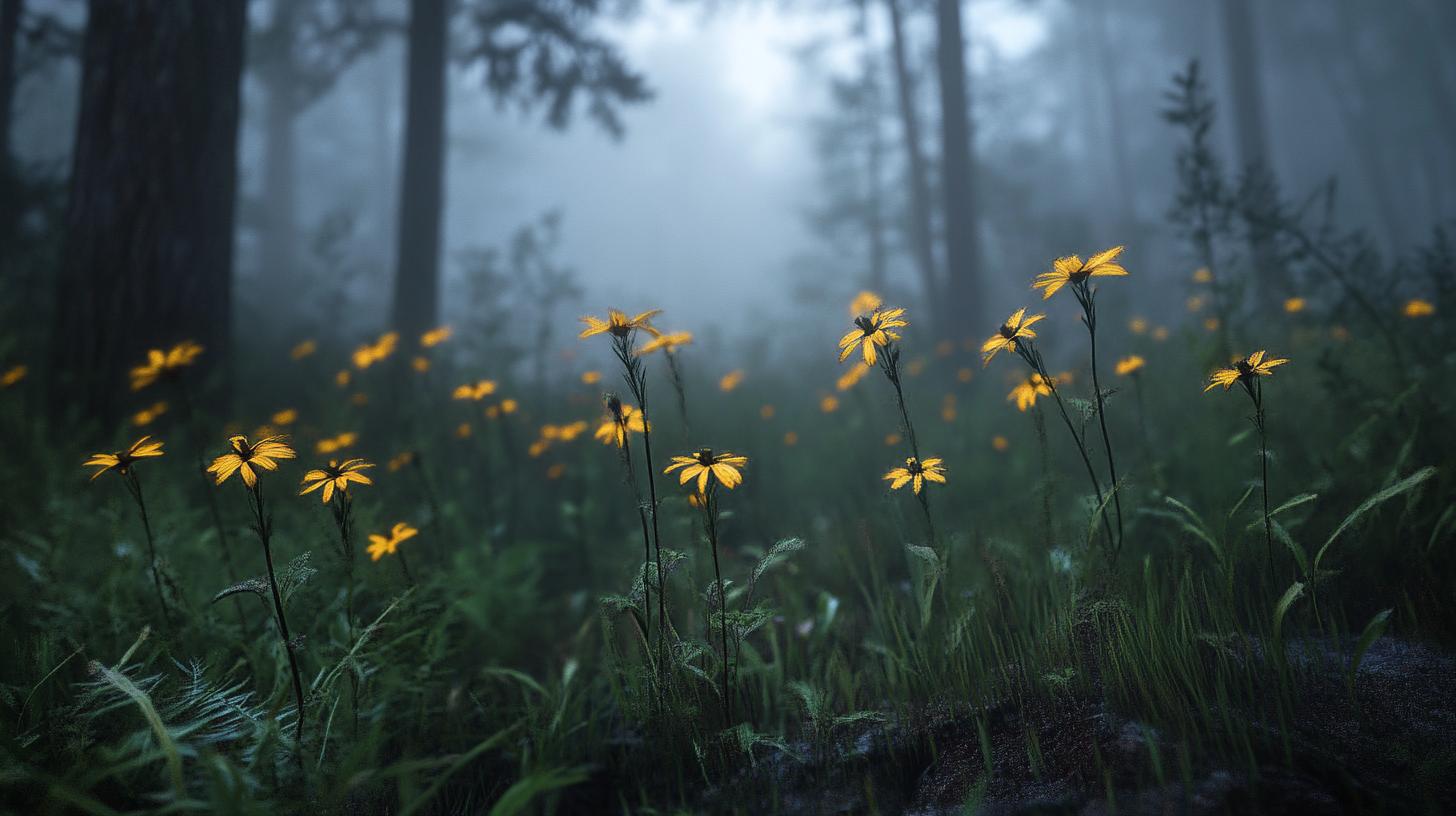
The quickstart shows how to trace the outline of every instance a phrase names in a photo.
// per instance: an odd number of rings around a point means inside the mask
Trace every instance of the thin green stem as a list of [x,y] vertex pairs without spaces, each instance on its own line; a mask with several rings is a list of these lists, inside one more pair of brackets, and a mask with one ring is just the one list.
[[276,575],[271,549],[271,521],[266,513],[261,480],[256,480],[250,491],[256,522],[256,530],[265,558],[268,580],[274,607],[276,621],[289,663],[297,708],[296,741],[298,745],[298,757],[301,765],[305,708],[303,685],[289,630],[285,610]]
[[125,475],[127,485],[138,507],[146,539],[150,564],[150,570],[157,598],[164,621],[169,630],[174,628],[164,594],[157,564],[158,560],[152,530],[143,496],[141,485],[135,474],[134,470],[128,469]]
[[716,484],[704,499],[705,527],[712,552],[720,614],[720,628],[723,658],[722,665],[722,681],[723,685],[722,700],[724,712],[725,726],[732,724],[732,692],[730,682],[730,654],[728,646],[726,596],[720,565],[716,524]]
[[1104,396],[1100,384],[1097,361],[1095,292],[1084,281],[1076,289],[1084,310],[1084,321],[1089,333],[1091,372],[1096,400],[1097,414],[1110,475],[1115,510],[1117,521],[1117,542],[1112,552],[1112,558],[1114,567],[1123,542],[1124,532],[1123,517],[1120,499],[1119,481],[1115,464],[1113,451],[1105,419],[1105,411]]

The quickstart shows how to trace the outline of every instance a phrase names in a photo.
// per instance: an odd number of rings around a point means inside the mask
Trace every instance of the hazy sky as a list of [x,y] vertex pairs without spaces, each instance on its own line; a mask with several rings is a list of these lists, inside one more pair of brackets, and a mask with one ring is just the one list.
[[590,122],[579,118],[567,133],[556,133],[483,101],[452,111],[451,132],[486,130],[495,133],[489,165],[459,157],[448,176],[447,244],[499,243],[516,227],[553,206],[564,208],[563,253],[579,272],[596,309],[598,298],[631,310],[651,304],[671,310],[669,323],[699,324],[721,314],[725,304],[743,307],[748,291],[771,282],[789,258],[812,241],[799,215],[815,191],[815,172],[806,125],[810,112],[801,103],[823,98],[823,87],[800,71],[792,51],[820,34],[843,28],[844,18],[825,14],[793,14],[758,5],[728,7],[711,14],[663,0],[649,0],[635,21],[611,29],[630,63],[645,74],[656,94],[655,100],[626,112],[626,137],[616,143]]
[[[816,64],[830,70],[848,70],[856,56],[849,11],[808,8],[787,10],[778,4],[723,4],[712,12],[667,0],[645,0],[640,16],[605,29],[634,66],[647,76],[657,98],[626,113],[626,138],[616,143],[584,119],[563,134],[544,129],[537,119],[499,112],[482,97],[452,109],[451,132],[457,135],[481,130],[495,134],[480,165],[455,154],[449,178],[446,235],[449,246],[501,242],[514,228],[551,207],[564,208],[563,252],[587,286],[589,306],[662,307],[670,311],[664,324],[698,328],[715,321],[732,333],[732,321],[752,305],[783,294],[790,261],[815,246],[803,217],[819,190],[809,122],[826,102],[825,77],[805,68],[794,52],[821,40],[834,40],[839,49],[820,54]],[[977,23],[1005,57],[1033,44],[1039,32],[1010,2],[979,4]],[[871,35],[880,40],[881,8],[871,5]]]

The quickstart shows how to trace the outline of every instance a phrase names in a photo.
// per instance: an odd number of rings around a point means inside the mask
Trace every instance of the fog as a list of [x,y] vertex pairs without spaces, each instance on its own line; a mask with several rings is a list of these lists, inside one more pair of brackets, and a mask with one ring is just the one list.
[[[561,217],[556,262],[574,271],[584,293],[572,310],[663,307],[670,324],[742,339],[763,331],[748,315],[788,317],[807,299],[840,299],[874,284],[914,304],[923,294],[905,225],[904,138],[897,112],[887,5],[862,3],[646,1],[626,6],[581,6],[580,26],[609,46],[644,80],[650,99],[614,106],[621,133],[612,134],[592,120],[580,98],[567,105],[563,128],[549,127],[544,104],[519,88],[503,97],[487,89],[482,64],[466,56],[472,25],[463,8],[451,19],[440,258],[442,316],[457,307],[469,253],[508,245],[516,231],[552,212]],[[1350,2],[1253,3],[1253,39],[1241,40],[1217,5],[1105,0],[974,0],[963,5],[975,214],[986,312],[1000,312],[1022,296],[1019,282],[1058,255],[1125,243],[1136,274],[1148,281],[1182,281],[1198,264],[1164,219],[1177,194],[1176,157],[1180,134],[1162,118],[1172,76],[1198,59],[1218,114],[1212,145],[1232,178],[1243,162],[1233,99],[1237,63],[1256,69],[1266,167],[1288,201],[1308,203],[1321,189],[1338,193],[1319,204],[1346,229],[1364,229],[1387,258],[1409,254],[1456,211],[1456,165],[1441,126],[1453,117],[1452,9],[1437,1],[1411,0],[1381,8]],[[244,310],[285,281],[344,297],[352,333],[373,332],[390,323],[404,142],[408,3],[301,2],[292,8],[334,20],[341,7],[384,25],[377,40],[355,52],[294,119],[291,205],[270,200],[266,51],[257,45],[281,6],[259,0],[248,5],[247,61],[241,84],[234,290]],[[80,2],[28,2],[11,144],[18,159],[37,173],[63,183],[75,126],[79,45],[87,11]],[[935,208],[932,231],[943,235],[934,8],[903,2],[910,75]],[[880,262],[856,210],[873,198],[882,210]],[[283,277],[265,276],[282,218],[292,211]],[[833,90],[857,83],[876,89],[874,100],[852,111]],[[1146,287],[1138,293],[1146,309],[1180,301],[1180,291]],[[39,31],[68,30],[71,40],[45,46]],[[321,261],[320,236],[335,231],[331,261]],[[867,171],[865,149],[872,137],[877,165]]]

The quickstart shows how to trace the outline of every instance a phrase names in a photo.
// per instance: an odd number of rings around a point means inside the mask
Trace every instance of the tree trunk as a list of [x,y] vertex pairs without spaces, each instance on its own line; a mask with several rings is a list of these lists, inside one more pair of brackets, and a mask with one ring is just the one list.
[[11,133],[13,100],[16,77],[15,72],[20,18],[23,12],[24,0],[0,0],[0,160],[7,168],[11,158]]
[[116,416],[126,389],[127,368],[143,361],[147,349],[191,338],[207,347],[200,364],[221,367],[228,356],[240,90],[246,22],[246,0],[210,0],[207,4],[157,0],[91,0],[83,43],[80,97],[66,220],[66,239],[57,284],[50,390],[52,409],[103,422]]
[[960,0],[937,0],[937,60],[941,105],[941,132],[945,249],[948,288],[939,325],[943,331],[950,331],[952,326],[978,326],[985,322],[986,311],[983,303],[979,264],[978,224],[974,204],[970,117],[966,84],[965,43],[962,28]]
[[[1273,167],[1268,149],[1261,75],[1261,56],[1251,0],[1222,0],[1225,54],[1229,69],[1234,124],[1240,164],[1244,171],[1263,169],[1273,175]],[[1251,234],[1249,247],[1256,278],[1262,280],[1277,272],[1267,240]],[[1279,281],[1281,288],[1287,292],[1287,281]],[[1265,303],[1273,303],[1272,299],[1266,298]]]
[[915,85],[910,69],[900,0],[885,0],[890,19],[892,38],[892,55],[898,105],[907,164],[906,177],[909,190],[909,216],[910,242],[914,259],[921,278],[928,315],[935,321],[934,313],[941,303],[931,218],[932,207],[925,159],[922,148],[919,117],[916,107]]
[[877,60],[867,59],[864,66],[865,94],[864,98],[865,126],[868,131],[866,150],[866,222],[869,256],[869,288],[877,292],[884,292],[887,280],[887,247],[884,212],[884,191],[882,182],[884,145],[880,126],[881,106],[879,68]]
[[[1095,0],[1094,20],[1090,28],[1094,32],[1093,43],[1098,73],[1106,100],[1104,111],[1106,119],[1106,135],[1110,147],[1111,174],[1113,178],[1117,212],[1121,219],[1120,229],[1130,229],[1136,223],[1135,188],[1132,182],[1131,164],[1128,158],[1120,88],[1117,73],[1117,60],[1113,45],[1114,37],[1109,24],[1109,0]],[[1109,238],[1098,243],[1123,243]]]
[[294,123],[300,107],[292,56],[294,6],[286,1],[275,5],[275,16],[268,37],[275,51],[274,58],[261,70],[266,96],[264,112],[263,213],[260,282],[266,291],[283,291],[295,284],[296,246],[296,147]]
[[447,17],[444,0],[410,0],[411,14],[408,39],[406,112],[393,314],[393,326],[407,338],[414,338],[437,322],[440,276],[441,219],[443,195]]

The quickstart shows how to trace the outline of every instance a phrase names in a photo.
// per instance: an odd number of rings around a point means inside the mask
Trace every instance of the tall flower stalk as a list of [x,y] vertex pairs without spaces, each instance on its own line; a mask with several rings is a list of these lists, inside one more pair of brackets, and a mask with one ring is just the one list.
[[141,485],[134,466],[139,459],[159,457],[163,455],[163,442],[151,440],[150,436],[143,436],[124,451],[93,454],[82,466],[98,468],[91,476],[92,481],[107,472],[116,472],[122,479],[123,483],[137,505],[146,540],[150,569],[158,604],[164,621],[170,630],[173,626],[160,575],[154,537]]
[[1116,262],[1125,247],[1117,246],[1091,256],[1084,263],[1076,254],[1056,259],[1051,270],[1038,276],[1032,286],[1043,290],[1043,298],[1048,299],[1060,289],[1067,286],[1072,291],[1083,311],[1083,321],[1089,334],[1089,355],[1097,415],[1110,477],[1112,495],[1117,522],[1117,538],[1113,553],[1114,563],[1122,545],[1124,529],[1118,475],[1105,417],[1104,393],[1100,385],[1097,349],[1097,333],[1096,290],[1091,284],[1092,277],[1127,276],[1127,270]]
[[254,529],[264,554],[268,583],[273,603],[275,620],[288,660],[295,696],[297,713],[296,738],[301,754],[305,709],[305,697],[293,641],[289,630],[283,599],[276,576],[271,546],[272,520],[267,511],[259,471],[275,471],[279,460],[296,458],[295,452],[277,436],[264,438],[252,444],[245,436],[235,435],[229,439],[230,452],[216,458],[208,470],[220,486],[236,472],[247,489],[254,518]]
[[651,591],[650,570],[653,565],[648,517],[631,459],[631,448],[627,443],[632,432],[642,433],[647,429],[640,411],[624,403],[614,394],[608,394],[605,401],[608,413],[594,436],[605,444],[616,444],[619,451],[624,477],[632,492],[640,522],[644,553],[642,574],[643,584],[643,605],[642,628],[648,654],[651,661]]
[[1104,495],[1083,436],[1071,420],[1055,381],[1047,369],[1043,357],[1033,343],[1038,334],[1030,327],[1046,317],[1041,314],[1026,316],[1026,309],[1022,308],[1013,313],[994,335],[987,339],[981,347],[984,364],[988,364],[1002,349],[1015,352],[1039,379],[1053,398],[1066,427],[1073,439],[1094,490],[1098,510],[1107,538],[1107,552],[1110,563],[1115,564],[1117,552],[1111,525],[1103,509]]
[[609,334],[612,339],[613,350],[623,368],[624,377],[641,413],[643,424],[642,434],[645,463],[648,476],[649,508],[658,590],[658,635],[657,650],[659,667],[665,665],[665,649],[668,630],[666,606],[665,573],[662,564],[658,510],[659,506],[655,485],[655,472],[651,444],[651,425],[648,407],[648,394],[645,368],[635,347],[635,342],[639,328],[655,338],[662,335],[650,322],[661,310],[651,310],[629,317],[624,313],[614,309],[609,311],[607,321],[588,316],[580,319],[588,326],[578,335],[582,339],[601,334]]
[[1266,534],[1266,565],[1271,579],[1274,572],[1272,521],[1269,508],[1267,436],[1261,377],[1271,376],[1273,368],[1288,363],[1288,359],[1270,359],[1265,350],[1259,350],[1243,358],[1236,359],[1231,367],[1217,370],[1210,375],[1210,381],[1204,389],[1205,393],[1221,385],[1226,392],[1236,383],[1242,387],[1252,402],[1254,409],[1252,420],[1258,432],[1260,440],[1261,481],[1264,526]]
[[678,470],[680,484],[695,483],[695,504],[703,510],[703,527],[712,554],[719,611],[722,658],[722,703],[725,724],[732,724],[733,669],[728,634],[728,613],[726,603],[726,588],[723,580],[719,553],[717,499],[719,486],[731,490],[743,481],[741,470],[748,463],[747,457],[726,452],[715,454],[712,449],[704,448],[690,455],[670,457],[672,462],[664,471],[665,475]]

